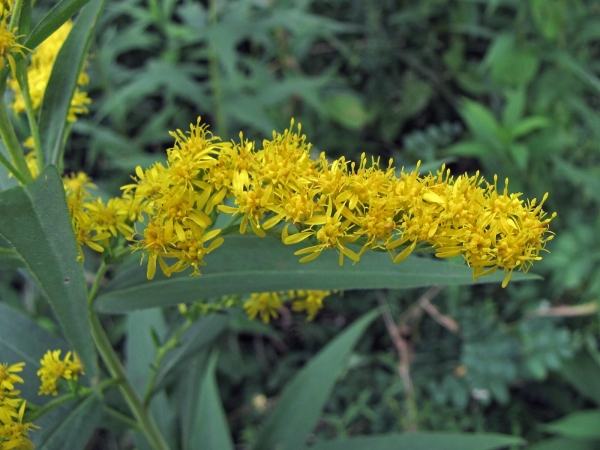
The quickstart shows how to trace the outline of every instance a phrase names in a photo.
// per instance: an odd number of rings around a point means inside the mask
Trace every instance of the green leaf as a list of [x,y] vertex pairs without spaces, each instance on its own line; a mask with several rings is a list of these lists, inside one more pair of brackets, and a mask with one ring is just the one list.
[[526,448],[526,450],[566,450],[564,449],[573,450],[597,450],[597,444],[593,441],[578,440],[565,438],[555,438],[542,441]]
[[[223,245],[206,257],[207,266],[202,269],[202,276],[192,277],[185,273],[167,278],[157,273],[155,280],[146,281],[146,268],[135,265],[125,270],[115,277],[96,301],[95,304],[99,311],[109,313],[122,313],[142,308],[170,306],[223,295],[298,289],[332,290],[371,289],[399,289],[429,286],[437,284],[448,285],[474,285],[471,269],[464,265],[440,260],[413,256],[398,264],[393,264],[388,255],[381,252],[366,252],[356,265],[345,264],[342,268],[338,263],[338,254],[334,251],[323,252],[316,260],[302,265],[294,254],[298,247],[284,245],[280,239],[268,237],[262,239],[254,235],[227,235]],[[477,283],[501,282],[505,275],[500,271],[489,276],[480,278]],[[511,280],[535,279],[534,275],[514,273]]]
[[459,110],[460,115],[466,123],[472,134],[480,141],[485,144],[490,146],[494,149],[498,150],[502,148],[503,140],[503,130],[491,111],[481,104],[470,100],[464,99],[461,103]]
[[523,116],[526,100],[525,89],[521,88],[508,92],[506,95],[506,104],[503,111],[502,118],[502,124],[507,130],[511,130],[519,121]]
[[530,4],[531,4],[532,15],[535,23],[538,28],[548,40],[555,40],[558,36],[561,30],[565,28],[568,16],[566,4],[561,0],[532,0]]
[[336,382],[338,377],[358,340],[366,329],[378,315],[378,311],[374,310],[363,316],[334,339],[309,362],[286,386],[278,401],[277,405],[266,421],[258,437],[254,450],[281,449],[291,450],[305,448],[305,442],[318,420],[322,410]]
[[466,141],[468,142],[460,142],[451,146],[446,148],[443,153],[456,156],[477,157],[481,157],[486,155],[490,149],[482,143],[476,142]]
[[526,135],[534,131],[549,127],[552,123],[551,120],[545,117],[537,116],[532,116],[523,119],[516,124],[510,131],[512,138],[515,139]]
[[461,434],[439,433],[427,433],[405,434],[393,433],[384,435],[359,437],[348,439],[342,439],[322,442],[310,447],[311,450],[361,450],[365,449],[374,450],[493,450],[515,445],[524,444],[522,438],[496,434]]
[[54,414],[53,421],[36,421],[42,428],[31,433],[32,441],[35,445],[36,450],[81,450],[85,449],[94,431],[100,420],[102,413],[102,404],[96,395],[92,394],[75,408],[69,409],[67,414]]
[[0,272],[5,271],[12,270],[20,268],[25,267],[25,263],[23,261],[19,256],[17,252],[10,248],[0,247]]
[[189,448],[201,448],[205,450],[233,450],[234,446],[226,418],[224,409],[220,399],[216,378],[216,370],[217,354],[214,353],[206,365],[201,384],[195,418],[191,432],[190,443]]
[[600,92],[600,79],[589,70],[583,66],[569,54],[563,51],[557,51],[552,57],[556,63],[563,65],[570,72],[581,80],[587,83],[597,91]]
[[49,350],[62,350],[64,355],[69,348],[67,342],[43,328],[31,319],[4,303],[0,303],[0,363],[14,364],[20,362],[25,362],[25,367],[20,375],[25,383],[17,385],[23,398],[38,405],[42,405],[53,398],[48,396],[38,396],[40,381],[36,373],[41,366],[40,361],[45,353]]
[[564,362],[561,368],[561,373],[573,386],[580,393],[586,397],[593,400],[600,406],[600,364],[586,351],[580,351],[570,360]]
[[[126,368],[131,383],[140,396],[144,395],[151,373],[151,369],[156,357],[156,350],[152,340],[152,328],[163,341],[167,334],[167,326],[160,308],[147,310],[134,312],[127,317],[127,338],[125,351],[126,357]],[[165,391],[158,391],[150,402],[150,412],[156,420],[161,432],[168,442],[172,442],[173,438],[172,428],[174,417],[172,409]],[[136,444],[140,450],[152,450],[150,446],[146,441],[145,437],[140,433],[136,433]]]
[[58,54],[45,92],[40,114],[39,124],[42,147],[46,164],[60,164],[67,131],[67,117],[73,96],[77,86],[77,81],[84,64],[94,32],[96,22],[104,6],[104,0],[92,0],[83,10],[74,25],[69,35]]
[[496,84],[503,86],[513,86],[515,87],[527,85],[533,78],[537,72],[540,63],[539,54],[536,49],[528,46],[526,42],[518,42],[514,34],[499,34],[490,46],[483,63],[486,66],[490,68],[492,78]]
[[92,378],[98,377],[95,348],[88,323],[87,292],[82,264],[77,261],[78,251],[66,203],[66,199],[62,181],[55,167],[51,166],[42,172],[37,180],[23,187],[19,186],[0,193],[0,234],[17,252],[32,273],[43,293],[51,305],[65,336],[82,361],[86,374]]
[[336,94],[326,100],[325,107],[331,118],[347,129],[352,130],[362,129],[368,121],[368,116],[362,99],[355,94],[350,92]]
[[529,151],[528,147],[522,144],[517,143],[513,143],[509,146],[509,150],[516,165],[520,170],[524,170],[527,166],[529,159]]
[[600,409],[588,411],[581,411],[570,414],[562,419],[553,422],[544,426],[544,429],[550,432],[558,434],[565,437],[584,439],[600,439]]
[[160,385],[163,380],[170,374],[172,370],[178,367],[189,358],[196,355],[199,351],[213,343],[221,334],[226,328],[230,319],[229,315],[217,314],[213,314],[209,316],[201,318],[183,335],[177,348],[169,352],[163,360],[158,370],[156,378],[156,384]]
[[32,30],[24,44],[25,47],[33,50],[59,28],[77,12],[81,8],[87,4],[90,0],[62,0],[53,7]]

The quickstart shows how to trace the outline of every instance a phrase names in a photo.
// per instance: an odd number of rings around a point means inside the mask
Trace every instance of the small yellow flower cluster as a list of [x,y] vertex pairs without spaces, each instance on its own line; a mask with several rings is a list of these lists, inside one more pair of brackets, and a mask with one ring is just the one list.
[[[223,238],[215,238],[221,230],[206,231],[213,225],[213,220],[209,216],[227,193],[225,187],[205,180],[207,175],[217,162],[215,156],[228,145],[218,142],[207,130],[207,125],[200,125],[199,120],[196,126],[192,125],[187,136],[180,130],[170,133],[175,139],[174,146],[167,150],[168,158],[166,167],[159,163],[144,171],[139,166],[136,170],[138,178],[137,183],[123,187],[126,196],[133,193],[135,204],[141,205],[149,217],[149,222],[143,232],[143,238],[137,246],[146,250],[149,257],[147,275],[149,279],[154,278],[157,262],[168,277],[175,272],[180,272],[192,266],[195,274],[200,274],[198,265],[205,265],[203,257],[222,244]],[[165,261],[165,257],[179,260],[170,268]]]
[[254,320],[259,314],[264,323],[269,323],[271,318],[276,319],[278,316],[278,311],[281,307],[283,301],[287,301],[292,300],[292,309],[299,312],[303,311],[307,311],[307,320],[312,321],[317,313],[323,306],[323,300],[332,293],[331,291],[309,290],[299,290],[295,291],[291,291],[276,293],[278,292],[253,293],[248,300],[244,303],[244,307],[250,319]]
[[[27,70],[27,75],[32,105],[34,110],[38,110],[42,102],[56,58],[62,46],[66,40],[73,26],[72,20],[65,23],[41,44],[36,48],[31,58],[31,62]],[[91,103],[91,99],[86,95],[88,94],[77,89],[73,96],[68,114],[68,122],[75,122],[77,119],[77,115],[88,113],[87,105]],[[25,102],[17,80],[13,78],[8,80],[8,84],[15,93],[15,96],[11,106],[15,113],[17,114],[26,110]],[[79,74],[78,85],[80,88],[88,83],[89,79],[84,70]]]
[[[296,244],[306,240],[310,245],[295,252],[304,263],[314,259],[326,249],[337,249],[341,266],[345,256],[357,263],[365,251],[373,249],[388,252],[395,263],[402,261],[421,243],[435,249],[437,257],[444,258],[462,255],[473,271],[474,278],[491,273],[501,267],[507,274],[502,286],[506,286],[514,269],[527,271],[553,236],[548,228],[553,216],[546,218],[540,202],[520,200],[520,194],[509,194],[506,186],[500,193],[496,182],[489,184],[480,175],[452,177],[444,167],[436,174],[421,176],[417,170],[398,175],[390,160],[388,167],[381,170],[379,160],[368,162],[364,153],[358,165],[343,158],[329,162],[323,152],[316,160],[310,157],[310,146],[300,129],[293,131],[293,125],[282,134],[273,133],[272,140],[264,140],[259,150],[240,134],[240,143],[223,143],[198,121],[186,135],[180,130],[172,134],[176,144],[169,149],[167,166],[156,164],[145,171],[138,167],[136,184],[124,186],[125,194],[133,193],[137,204],[143,205],[150,221],[137,245],[149,254],[148,278],[154,277],[157,261],[166,276],[193,266],[196,275],[205,255],[222,244],[223,238],[214,239],[221,230],[211,229],[217,210],[241,219],[238,231],[243,234],[249,226],[259,236],[281,223],[285,223],[280,233],[284,244]],[[260,301],[271,306],[264,317],[272,317],[277,308],[277,298],[272,296]],[[234,206],[223,204],[225,197],[233,197]],[[178,260],[171,267],[164,259]]]
[[[139,209],[134,206],[132,195],[125,195],[120,198],[112,198],[105,202],[99,197],[94,197],[89,190],[96,187],[85,173],[80,172],[63,178],[68,207],[77,242],[80,246],[86,246],[98,252],[103,252],[111,247],[110,239],[120,236],[130,236],[133,232],[132,225],[140,213]],[[84,257],[80,249],[80,258]]]
[[60,359],[61,350],[57,350],[51,351],[49,350],[40,361],[42,367],[38,370],[37,374],[40,378],[41,383],[39,395],[51,395],[56,396],[58,388],[57,383],[60,378],[68,380],[78,380],[79,375],[84,374],[82,365],[76,354],[68,351],[63,360]]
[[17,52],[24,56],[25,56],[24,51],[29,49],[18,43],[17,44],[17,39],[21,37],[15,35],[17,28],[10,30],[8,20],[12,11],[14,0],[0,0],[0,69],[4,68],[7,59],[14,77],[16,73],[16,62],[12,53]]
[[31,423],[23,423],[26,406],[26,402],[19,396],[21,392],[15,389],[15,383],[23,383],[23,379],[16,374],[22,372],[24,364],[23,362],[10,365],[0,363],[0,450],[30,450],[35,448],[29,438],[28,430],[38,428]]

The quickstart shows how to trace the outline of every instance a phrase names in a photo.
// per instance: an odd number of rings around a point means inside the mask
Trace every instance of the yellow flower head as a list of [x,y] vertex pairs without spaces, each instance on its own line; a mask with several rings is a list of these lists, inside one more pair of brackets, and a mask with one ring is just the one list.
[[44,355],[40,363],[42,367],[38,370],[37,374],[40,378],[41,383],[39,395],[51,395],[56,396],[58,388],[57,383],[60,378],[68,380],[72,379],[77,380],[80,374],[83,374],[83,368],[78,357],[70,352],[68,352],[63,360],[60,359],[61,350],[49,351]]
[[271,318],[278,318],[278,311],[281,306],[281,301],[278,293],[270,293],[253,293],[250,298],[244,303],[244,307],[250,319],[254,319],[259,314],[264,323],[269,323]]
[[22,372],[25,363],[18,363],[9,365],[5,363],[0,365],[0,389],[3,389],[11,391],[14,390],[14,383],[23,383],[23,379],[15,374]]
[[331,291],[311,290],[300,290],[296,291],[291,291],[289,294],[290,298],[294,299],[292,305],[292,309],[299,312],[306,311],[307,315],[307,321],[312,321],[316,315],[318,311],[322,309],[323,305],[323,300],[331,294]]
[[31,423],[23,423],[23,419],[26,407],[26,403],[24,400],[19,409],[17,416],[14,421],[3,424],[0,423],[0,450],[34,450],[34,445],[29,439],[29,430],[39,428]]

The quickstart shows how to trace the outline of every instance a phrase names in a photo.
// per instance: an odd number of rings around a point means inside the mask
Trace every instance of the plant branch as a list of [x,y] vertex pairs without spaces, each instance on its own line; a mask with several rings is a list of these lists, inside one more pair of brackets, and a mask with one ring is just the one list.
[[[7,166],[18,180],[24,184],[32,181],[33,180],[17,137],[7,111],[5,103],[0,98],[0,134],[7,150],[18,173],[16,173]],[[0,93],[3,93],[4,89],[0,89]]]

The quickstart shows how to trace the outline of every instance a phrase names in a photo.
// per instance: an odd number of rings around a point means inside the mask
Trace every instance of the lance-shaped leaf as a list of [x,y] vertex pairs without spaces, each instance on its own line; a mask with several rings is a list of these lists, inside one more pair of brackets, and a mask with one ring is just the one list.
[[495,434],[469,434],[447,433],[427,433],[405,434],[392,433],[384,435],[359,437],[348,439],[342,439],[322,442],[312,446],[310,450],[360,450],[364,449],[375,450],[495,450],[525,443],[518,437]]
[[[400,289],[439,285],[474,285],[471,268],[431,258],[411,257],[399,264],[393,264],[387,254],[373,251],[365,253],[357,264],[352,265],[350,260],[341,268],[338,263],[338,253],[334,251],[325,251],[315,260],[302,264],[294,254],[298,247],[285,245],[278,239],[268,237],[263,239],[253,235],[227,235],[223,245],[206,257],[207,266],[202,268],[202,276],[191,277],[186,273],[167,278],[157,273],[156,278],[150,281],[146,280],[146,268],[137,266],[132,266],[117,276],[97,300],[96,306],[100,312],[121,313],[142,308],[171,306],[184,302],[190,302],[222,295],[300,289],[333,290],[370,289]],[[479,278],[478,283],[501,282],[505,275],[499,271],[491,275]],[[536,279],[534,275],[514,273],[511,280]]]
[[28,36],[24,46],[33,50],[68,20],[81,8],[87,4],[90,0],[62,0],[55,5],[40,21],[34,28]]
[[216,378],[216,369],[217,355],[216,353],[211,356],[209,362],[205,366],[205,370],[201,382],[197,403],[197,408],[194,416],[195,420],[191,431],[190,444],[187,448],[193,449],[216,450],[233,450],[234,446],[229,428],[227,422],[224,409],[220,399]]
[[85,62],[86,57],[94,32],[96,22],[104,6],[104,0],[92,0],[82,11],[58,54],[45,92],[41,110],[39,127],[43,153],[46,164],[59,164],[62,156],[67,130],[67,118],[72,98],[77,86],[77,81]]
[[279,398],[276,406],[265,423],[257,440],[254,450],[281,449],[292,450],[305,448],[305,442],[315,425],[339,375],[359,338],[377,315],[379,311],[372,311],[358,320],[338,336],[314,357],[293,379],[286,387]]
[[32,442],[35,444],[35,450],[84,450],[101,418],[102,410],[102,403],[94,393],[75,407],[66,407],[51,411],[48,416],[43,416],[40,420],[34,421],[42,428],[31,433]]
[[95,349],[88,324],[87,299],[87,292],[82,264],[77,261],[78,251],[66,203],[66,199],[62,181],[55,166],[45,169],[36,181],[23,187],[19,186],[0,193],[0,236],[8,242],[24,262],[52,307],[65,336],[82,361],[87,375],[93,378],[98,374]]

